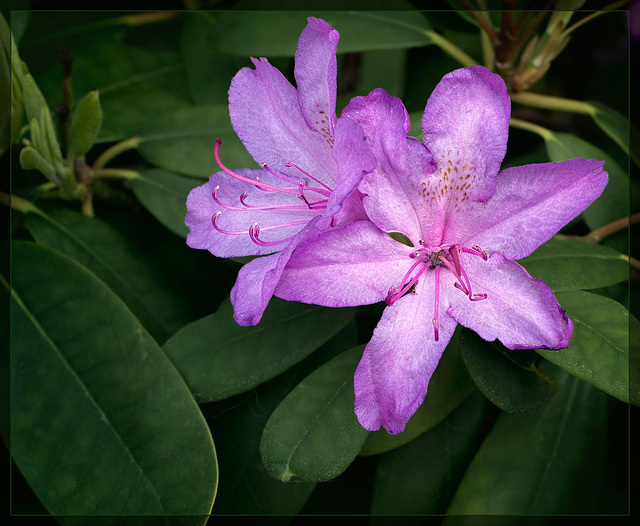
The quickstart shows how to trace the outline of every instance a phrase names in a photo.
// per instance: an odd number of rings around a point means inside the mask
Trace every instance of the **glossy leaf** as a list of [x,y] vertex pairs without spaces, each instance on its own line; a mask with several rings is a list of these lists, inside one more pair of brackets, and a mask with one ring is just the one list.
[[164,169],[188,176],[207,178],[213,173],[220,171],[213,154],[216,137],[222,140],[220,155],[223,163],[230,168],[259,168],[236,135],[230,124],[228,107],[226,104],[221,106],[209,106],[181,109],[170,112],[164,112],[155,117],[150,117],[141,133],[140,153],[147,161]]
[[164,350],[185,379],[197,400],[201,402],[220,400],[249,390],[281,373],[310,354],[343,328],[354,315],[355,309],[334,309],[283,301],[273,297],[260,323],[254,327],[239,326],[233,318],[230,303],[224,304],[216,313],[189,324],[167,341]]
[[534,278],[540,279],[555,292],[578,290],[604,287],[624,281],[628,278],[629,264],[622,254],[608,247],[574,240],[563,240],[552,238],[529,256],[519,261]]
[[425,33],[432,28],[422,13],[416,10],[402,10],[403,6],[409,7],[408,3],[396,1],[392,7],[398,11],[272,11],[268,12],[241,10],[227,12],[220,16],[216,24],[212,29],[212,43],[216,50],[224,54],[256,57],[271,56],[293,56],[297,46],[299,34],[306,24],[308,16],[315,16],[323,19],[340,32],[341,36],[337,53],[343,53],[381,49],[391,49],[423,46],[431,44],[431,38]]
[[353,374],[362,356],[364,346],[359,346],[341,354],[319,368],[297,385],[272,414],[265,427],[260,446],[261,456],[266,468],[272,476],[285,482],[295,477],[310,481],[327,481],[340,475],[353,462],[369,433],[359,425],[354,410]]
[[576,158],[593,159],[605,161],[604,170],[609,174],[609,181],[601,196],[584,211],[582,216],[590,229],[596,229],[620,218],[629,215],[629,177],[625,170],[608,154],[595,146],[580,138],[570,134],[559,132],[549,132],[544,135],[548,157],[553,163]]
[[580,509],[566,510],[575,478],[585,462],[590,462],[584,455],[590,450],[593,434],[605,424],[607,412],[607,397],[601,392],[573,377],[554,376],[554,380],[564,384],[555,397],[538,412],[527,415],[502,413],[470,464],[446,514],[465,515],[547,515],[565,512],[582,513]]
[[596,101],[590,101],[589,103],[594,109],[591,115],[595,123],[610,137],[616,142],[624,152],[630,156],[636,165],[640,166],[640,161],[636,152],[630,149],[630,131],[636,141],[638,131],[634,124],[630,123],[628,119],[616,111]]
[[15,242],[12,247],[11,449],[15,461],[40,500],[53,515],[206,515],[210,512],[217,484],[217,466],[212,439],[203,417],[184,383],[160,348],[115,295],[82,266],[52,250],[29,243]]
[[314,353],[279,376],[246,394],[223,401],[207,405],[205,411],[211,424],[217,448],[220,471],[228,475],[219,490],[213,512],[216,516],[221,514],[252,515],[289,515],[298,513],[313,491],[315,483],[299,481],[289,484],[273,478],[265,469],[260,456],[260,441],[265,425],[271,414],[286,395],[303,379],[319,365],[357,344],[357,330],[354,319],[349,324]]
[[524,413],[534,412],[549,401],[556,393],[558,386],[538,370],[534,363],[525,367],[510,359],[510,355],[516,355],[516,360],[524,353],[533,352],[520,350],[508,350],[497,342],[487,342],[471,331],[464,331],[461,337],[462,341],[462,355],[470,375],[479,389],[494,405],[507,412]]
[[385,453],[379,458],[374,481],[372,505],[372,515],[421,515],[444,514],[464,472],[481,442],[483,425],[486,414],[484,397],[477,392],[470,396],[438,425],[403,447]]
[[404,431],[397,435],[390,435],[383,429],[370,433],[360,455],[366,455],[378,454],[401,446],[410,442],[439,423],[467,397],[476,388],[468,373],[461,356],[460,328],[455,333],[441,359],[430,381],[428,393],[423,403],[409,421]]
[[166,278],[156,267],[155,262],[146,258],[144,254],[117,230],[97,218],[90,218],[80,213],[65,209],[52,209],[47,212],[40,210],[26,215],[26,225],[32,235],[37,242],[55,249],[76,260],[90,270],[124,301],[132,312],[160,344],[190,320],[189,314],[189,304],[167,286]]
[[540,355],[579,378],[588,382],[623,402],[629,402],[629,313],[620,303],[605,297],[587,292],[576,291],[556,294],[557,299],[574,323],[574,330],[567,349],[555,351],[537,350]]
[[88,152],[95,142],[100,131],[103,116],[98,91],[91,91],[81,99],[74,111],[69,132],[69,156],[74,157],[81,156]]
[[130,181],[133,191],[140,202],[157,220],[170,230],[181,237],[186,238],[189,231],[183,220],[187,212],[186,205],[187,196],[192,189],[202,184],[202,180],[185,177],[167,171],[155,169],[140,172],[140,177]]

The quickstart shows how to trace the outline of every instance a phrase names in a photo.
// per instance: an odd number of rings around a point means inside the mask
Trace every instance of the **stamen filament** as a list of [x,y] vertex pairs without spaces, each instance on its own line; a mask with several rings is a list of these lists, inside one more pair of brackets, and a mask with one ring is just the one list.
[[248,231],[231,231],[225,230],[218,226],[217,222],[221,214],[221,211],[217,211],[212,217],[212,224],[215,229],[220,232],[224,234],[231,235],[245,235],[249,233]]
[[287,162],[284,166],[290,167],[294,167],[306,176],[308,177],[322,186],[331,193],[332,189],[328,186],[316,178],[312,176],[303,170],[295,164],[291,162]]
[[433,325],[434,329],[434,337],[435,341],[439,341],[439,279],[440,267],[436,265],[435,270],[435,299],[434,316],[432,320]]
[[227,174],[237,179],[255,186],[262,190],[270,191],[274,191],[296,195],[298,194],[298,189],[292,189],[278,187],[261,182],[258,177],[254,180],[253,180],[240,175],[227,168],[220,160],[219,151],[221,143],[221,139],[216,139],[214,149],[214,156],[219,167]]
[[[273,246],[281,244],[293,239],[295,235],[290,236],[281,240],[268,242],[259,239],[259,234],[261,229],[256,222],[249,228],[249,235],[251,239],[256,245],[263,246]],[[266,227],[265,230],[269,228],[274,228],[272,227]]]
[[249,193],[244,193],[240,196],[240,200],[243,206],[239,207],[228,205],[219,200],[218,196],[219,192],[219,184],[212,193],[213,200],[220,206],[227,210],[240,211],[269,210],[307,211],[308,207],[298,203],[266,206],[255,206],[246,204],[244,200],[248,197]]

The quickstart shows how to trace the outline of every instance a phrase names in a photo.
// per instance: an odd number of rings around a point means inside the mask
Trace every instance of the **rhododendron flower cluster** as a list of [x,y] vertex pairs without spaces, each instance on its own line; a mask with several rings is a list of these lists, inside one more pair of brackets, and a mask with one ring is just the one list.
[[509,349],[562,349],[568,345],[573,325],[547,285],[531,276],[516,261],[528,255],[589,206],[602,192],[608,180],[601,161],[581,159],[500,169],[506,151],[511,103],[502,78],[477,65],[446,74],[429,98],[422,119],[423,142],[408,136],[410,121],[403,102],[378,88],[365,97],[354,97],[337,119],[335,115],[335,55],[338,33],[321,20],[311,18],[300,38],[295,64],[296,90],[264,58],[236,74],[230,89],[230,115],[234,128],[262,170],[228,170],[220,159],[219,142],[214,151],[222,171],[213,175],[208,183],[192,191],[187,204],[188,244],[223,257],[261,255],[243,267],[231,295],[237,322],[245,325],[258,323],[271,296],[331,307],[355,306],[385,301],[387,306],[355,373],[355,411],[362,426],[370,431],[384,427],[391,434],[399,433],[427,395],[429,381],[458,323],[474,331],[487,341],[499,340]]

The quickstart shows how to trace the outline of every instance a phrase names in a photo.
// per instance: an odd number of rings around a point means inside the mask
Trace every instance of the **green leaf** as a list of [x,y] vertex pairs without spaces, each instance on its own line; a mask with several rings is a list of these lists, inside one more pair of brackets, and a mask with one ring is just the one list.
[[[192,105],[184,78],[184,72],[181,58],[177,50],[159,50],[124,43],[123,28],[104,28],[99,31],[92,31],[79,36],[68,44],[73,57],[73,71],[83,73],[74,76],[74,96],[81,97],[93,90],[99,90],[103,118],[98,142],[114,142],[140,133],[152,116],[165,113],[169,107],[174,110]],[[39,84],[52,106],[62,99],[58,65],[38,78]],[[165,39],[170,40],[171,35],[167,34]]]
[[23,88],[24,101],[27,119],[29,122],[33,119],[40,120],[42,113],[42,108],[49,112],[49,108],[42,93],[32,76],[32,75],[28,73],[24,75]]
[[366,455],[378,454],[401,446],[410,442],[439,423],[467,397],[474,389],[474,385],[468,373],[461,356],[460,328],[454,334],[437,367],[430,381],[428,393],[423,403],[409,421],[404,431],[397,435],[390,435],[383,429],[370,433],[360,455]]
[[88,152],[95,142],[100,131],[103,116],[100,104],[99,95],[99,91],[91,91],[79,102],[73,113],[69,134],[69,157],[76,157],[81,156]]
[[183,20],[181,40],[181,48],[186,78],[191,96],[196,105],[227,105],[228,93],[232,77],[248,63],[239,58],[219,54],[213,47],[210,40],[213,35],[212,29],[216,24],[216,14],[208,11],[183,11],[182,16]]
[[534,253],[518,262],[535,278],[540,279],[545,283],[555,292],[599,288],[622,282],[628,278],[629,264],[622,254],[605,246],[574,240],[563,240],[553,238],[538,248]]
[[182,329],[166,342],[164,350],[185,379],[197,400],[201,402],[220,400],[249,390],[281,373],[310,354],[343,328],[354,315],[355,310],[349,308],[335,309],[284,301],[273,297],[260,323],[255,327],[240,327],[233,318],[231,305],[227,302],[215,313],[190,324]]
[[190,176],[208,178],[213,173],[220,171],[213,153],[216,138],[222,139],[220,154],[224,164],[232,169],[246,167],[258,169],[260,167],[250,156],[242,143],[237,137],[230,124],[228,107],[224,105],[179,109],[170,113],[162,112],[157,117],[149,118],[141,133],[140,154],[149,162],[167,170]]
[[202,180],[185,177],[163,170],[153,169],[140,172],[140,178],[131,180],[131,186],[134,193],[140,202],[156,219],[170,230],[182,238],[186,238],[189,231],[183,220],[187,212],[186,205],[187,196],[192,189],[202,184]]
[[[508,350],[496,342],[487,342],[471,331],[463,331],[462,336],[462,355],[468,370],[476,385],[491,402],[502,410],[513,413],[532,413],[548,402],[557,392],[558,386],[538,370],[534,362],[526,367],[514,361],[522,358],[521,354],[529,352],[522,350]],[[514,359],[510,358],[515,355]]]
[[405,446],[383,454],[378,461],[374,481],[371,513],[374,515],[429,515],[445,513],[457,486],[480,443],[486,410],[486,401],[479,392],[470,396],[438,425]]
[[158,342],[162,343],[190,320],[188,304],[167,287],[165,276],[157,270],[155,262],[149,259],[121,233],[103,221],[66,209],[52,209],[47,212],[35,208],[35,213],[27,213],[26,218],[26,225],[32,235],[37,242],[55,249],[74,259],[91,271],[116,293]]
[[202,415],[184,383],[162,351],[117,297],[92,274],[65,256],[31,243],[15,242],[12,247],[11,451],[16,463],[43,504],[54,515],[206,515],[210,512],[217,484],[217,465],[212,439]]
[[[584,455],[589,451],[593,435],[605,425],[607,412],[607,399],[604,394],[578,379],[554,376],[554,380],[564,383],[563,387],[549,403],[536,413],[527,415],[502,413],[472,461],[446,513],[454,515],[550,515],[564,512],[576,477],[585,462],[591,461]],[[585,510],[575,509],[567,512],[579,513]]]
[[266,468],[272,476],[285,482],[295,477],[311,481],[327,481],[340,475],[351,463],[357,455],[365,441],[368,431],[361,427],[355,415],[354,404],[353,376],[365,346],[359,346],[345,352],[323,365],[298,384],[274,411],[265,427],[260,446],[261,455]]
[[609,174],[609,181],[601,196],[588,207],[582,215],[589,228],[593,230],[625,216],[629,215],[629,177],[625,170],[608,154],[595,146],[573,135],[560,132],[553,132],[549,131],[543,135],[546,145],[547,153],[551,162],[558,162],[576,158],[593,159],[605,161],[604,170]]
[[554,351],[542,350],[536,351],[543,357],[577,377],[590,383],[614,397],[624,402],[629,402],[629,315],[626,309],[617,302],[602,296],[580,291],[559,293],[555,296],[575,326],[567,349]]
[[431,40],[427,33],[432,28],[422,13],[416,10],[401,10],[406,3],[395,2],[393,7],[398,11],[266,11],[247,11],[243,10],[227,11],[217,19],[217,24],[212,27],[211,40],[216,50],[222,54],[259,57],[293,56],[297,47],[299,35],[307,24],[307,16],[321,17],[341,34],[337,53],[343,53],[381,49],[392,49],[425,46],[431,44]]
[[[640,160],[636,152],[630,149],[630,132],[635,139],[638,135],[638,130],[634,124],[630,123],[626,117],[601,103],[594,101],[589,101],[589,103],[594,109],[591,115],[595,123],[610,137],[615,141],[626,154],[630,156],[636,165],[640,167]],[[637,140],[631,144],[638,144]]]

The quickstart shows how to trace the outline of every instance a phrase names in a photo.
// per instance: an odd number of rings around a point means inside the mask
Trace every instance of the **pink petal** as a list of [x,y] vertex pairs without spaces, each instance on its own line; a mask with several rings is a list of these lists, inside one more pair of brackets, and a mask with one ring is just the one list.
[[391,286],[399,284],[410,265],[409,255],[411,248],[395,241],[379,230],[370,221],[359,221],[325,233],[299,247],[293,255],[283,273],[275,292],[277,296],[283,299],[334,307],[351,306],[374,303],[385,299]]
[[229,109],[232,125],[238,136],[258,164],[266,163],[272,168],[294,177],[299,177],[302,173],[293,167],[287,167],[285,163],[293,163],[306,172],[333,188],[335,184],[336,165],[331,155],[331,145],[320,135],[308,126],[300,108],[296,90],[277,69],[270,65],[266,59],[252,59],[256,69],[242,68],[233,79],[229,92]]
[[302,113],[308,127],[319,133],[332,144],[333,140],[335,121],[337,62],[336,51],[339,38],[339,33],[323,20],[309,16],[308,23],[300,37],[298,46],[295,56],[295,69],[294,74],[297,86],[299,102]]
[[473,255],[461,254],[461,262],[470,280],[473,293],[486,294],[487,298],[480,301],[470,301],[463,292],[451,286],[442,289],[441,293],[446,294],[450,307],[447,312],[459,323],[477,332],[484,340],[491,341],[498,339],[509,349],[560,349],[566,347],[572,332],[572,321],[568,319],[549,288],[542,281],[531,278],[524,268],[494,252],[487,261]]
[[422,119],[423,141],[433,155],[439,169],[419,188],[424,201],[425,213],[422,219],[422,227],[430,244],[438,245],[442,242],[444,228],[449,216],[465,206],[467,200],[485,201],[493,195],[496,184],[495,180],[506,151],[510,113],[510,101],[503,80],[480,65],[454,71],[446,75],[435,88],[429,99]]
[[354,377],[355,399],[355,412],[363,428],[374,431],[383,426],[392,435],[403,431],[407,422],[423,401],[426,395],[430,379],[455,328],[456,322],[444,312],[440,317],[439,340],[435,342],[432,321],[434,305],[434,283],[433,274],[425,274],[426,278],[418,282],[415,294],[409,293],[385,310],[365,351]]
[[602,192],[608,181],[608,174],[602,170],[603,161],[575,159],[563,162],[521,166],[507,169],[498,175],[495,195],[485,203],[468,202],[459,214],[451,214],[447,227],[447,241],[470,246],[475,244],[490,252],[496,251],[509,259],[519,259],[528,255],[588,207]]

